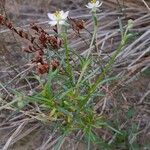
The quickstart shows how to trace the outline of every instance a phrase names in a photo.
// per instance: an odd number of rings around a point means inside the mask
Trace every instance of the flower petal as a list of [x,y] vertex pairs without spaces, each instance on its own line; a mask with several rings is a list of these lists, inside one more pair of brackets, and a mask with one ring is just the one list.
[[87,8],[92,9],[88,6],[90,5],[85,5]]
[[60,25],[64,25],[66,23],[64,22],[66,21],[63,20],[59,21],[59,23]]
[[96,1],[95,5],[98,6],[99,5],[99,1]]
[[59,10],[60,16],[62,16],[64,15],[64,11],[62,9],[60,12]]
[[49,25],[53,26],[57,25],[57,21],[49,21],[48,24],[51,24]]
[[99,7],[102,5],[102,1],[98,6]]
[[61,13],[60,11],[61,15],[61,18],[65,20],[67,19],[69,12],[68,10],[67,12],[63,13],[65,12]]
[[93,8],[93,4],[89,3],[87,4],[89,5],[86,5],[87,8],[92,9]]
[[89,3],[87,4],[91,7],[94,7],[95,5],[95,3]]
[[47,13],[47,14],[50,20],[51,19],[52,20],[56,20],[56,16],[55,15],[51,13]]

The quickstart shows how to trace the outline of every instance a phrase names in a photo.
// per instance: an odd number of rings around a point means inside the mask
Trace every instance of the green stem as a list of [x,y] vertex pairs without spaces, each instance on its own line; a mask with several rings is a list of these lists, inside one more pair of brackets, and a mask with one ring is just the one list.
[[93,93],[94,91],[95,93],[95,91],[101,82],[102,82],[106,75],[108,71],[114,63],[117,56],[125,45],[128,38],[128,32],[129,28],[128,25],[123,35],[120,43],[114,54],[112,56],[109,61],[104,68],[102,72],[99,76],[95,83],[94,83],[90,89],[90,90],[86,98],[85,99],[85,103],[88,101]]
[[97,17],[95,12],[93,15],[94,27],[94,31],[92,39],[90,46],[90,48],[93,46],[96,38],[97,28]]
[[94,25],[94,30],[92,38],[90,45],[89,52],[88,50],[87,58],[88,58],[91,52],[92,46],[95,45],[96,38],[97,32],[97,19],[96,12],[93,12],[92,14]]
[[70,63],[70,48],[68,46],[67,36],[66,32],[64,32],[62,33],[64,44],[65,52],[66,60],[66,64],[67,72],[71,80],[72,82],[73,80],[73,78],[72,67]]
[[87,102],[93,93],[97,88],[97,87],[101,82],[104,78],[106,74],[114,62],[116,57],[120,52],[125,44],[125,43],[124,39],[126,38],[123,38],[118,47],[116,51],[110,59],[109,62],[108,62],[103,70],[103,71],[96,81],[97,82],[93,84],[86,98],[85,97],[85,102]]
[[57,31],[59,37],[61,33],[61,24],[60,26],[58,22],[57,24]]

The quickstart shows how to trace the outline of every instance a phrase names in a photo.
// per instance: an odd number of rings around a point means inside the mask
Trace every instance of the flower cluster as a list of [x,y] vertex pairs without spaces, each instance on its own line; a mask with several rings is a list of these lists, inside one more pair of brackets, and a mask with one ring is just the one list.
[[66,20],[67,20],[67,19],[69,12],[68,10],[67,12],[61,11],[56,11],[54,14],[50,13],[47,14],[49,18],[51,21],[49,21],[49,23],[52,27],[53,26],[60,24],[58,25],[64,25]]
[[93,11],[91,12],[96,12],[96,10],[102,5],[102,1],[100,4],[100,2],[95,0],[91,0],[88,4],[88,5],[85,6]]
[[[54,13],[49,13],[47,14],[50,20],[48,23],[52,26],[59,25],[65,25],[66,23],[67,17],[68,19],[69,11],[65,12],[62,10],[61,11],[57,11]],[[96,0],[92,0],[85,6],[88,8],[92,10],[92,12],[96,12],[96,10],[102,5],[102,1],[100,4],[100,2]]]

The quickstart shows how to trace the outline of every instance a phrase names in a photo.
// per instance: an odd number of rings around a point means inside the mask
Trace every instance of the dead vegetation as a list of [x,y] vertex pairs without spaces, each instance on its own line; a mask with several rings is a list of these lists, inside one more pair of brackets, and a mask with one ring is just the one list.
[[[113,124],[118,124],[119,128],[125,130],[127,135],[126,139],[126,143],[124,143],[118,139],[115,134],[113,135],[102,130],[98,130],[98,134],[104,139],[107,139],[108,143],[118,142],[118,149],[125,148],[149,149],[150,127],[150,103],[149,99],[150,89],[149,77],[150,57],[150,2],[145,0],[119,0],[105,0],[101,11],[98,15],[99,24],[99,28],[97,40],[97,45],[100,49],[98,53],[105,62],[112,55],[119,41],[120,37],[118,21],[118,16],[124,24],[130,19],[134,19],[134,26],[131,32],[134,34],[134,38],[128,44],[119,55],[113,69],[117,76],[125,76],[125,79],[112,88],[106,87],[103,89],[107,96],[95,105],[95,109],[98,113],[106,115]],[[0,148],[5,150],[10,149],[15,150],[19,149],[26,150],[37,149],[41,150],[52,149],[53,145],[58,141],[59,137],[57,132],[51,133],[49,129],[50,127],[41,122],[37,121],[37,116],[38,106],[34,107],[31,105],[29,110],[23,110],[19,112],[11,108],[7,103],[11,101],[12,95],[9,90],[13,88],[19,91],[27,92],[33,92],[38,84],[36,80],[27,78],[32,74],[34,74],[33,66],[26,64],[30,58],[30,56],[22,52],[22,46],[26,45],[24,40],[20,40],[18,36],[7,29],[1,26],[0,31],[0,88],[1,92],[0,107]],[[47,23],[48,19],[46,13],[60,8],[66,10],[72,10],[71,15],[72,18],[79,18],[85,20],[86,24],[86,28],[90,31],[92,30],[92,21],[90,15],[87,10],[83,7],[86,2],[78,0],[74,1],[71,0],[67,1],[63,0],[61,3],[52,0],[42,1],[29,0],[24,1],[12,0],[14,1],[2,0],[0,4],[0,13],[11,19],[18,29],[23,29],[27,32],[29,32],[29,24],[33,22],[43,27],[49,33],[49,27]],[[85,40],[76,37],[70,29],[70,37],[74,39],[70,44],[70,47],[77,50],[82,56],[88,51],[86,43],[88,39],[85,31],[81,32]],[[82,140],[82,133],[78,132],[71,136],[73,137],[66,137],[62,149],[85,149],[83,142],[76,139],[80,134]],[[93,52],[93,56],[98,52]],[[117,121],[115,119],[117,115]]]

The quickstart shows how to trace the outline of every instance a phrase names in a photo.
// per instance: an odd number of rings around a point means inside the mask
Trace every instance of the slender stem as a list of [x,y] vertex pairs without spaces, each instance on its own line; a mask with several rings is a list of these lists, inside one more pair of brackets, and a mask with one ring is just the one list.
[[72,67],[70,63],[70,48],[68,47],[68,43],[66,31],[62,33],[62,35],[64,43],[65,52],[66,60],[66,64],[67,72],[72,82],[73,80],[73,78]]
[[61,33],[61,24],[60,26],[58,22],[57,24],[57,33],[59,37]]
[[90,89],[88,94],[86,98],[85,99],[85,103],[87,103],[87,102],[90,98],[93,93],[97,88],[101,82],[105,78],[105,74],[106,75],[108,71],[114,63],[117,56],[125,45],[128,38],[129,38],[128,36],[128,32],[130,28],[129,25],[126,27],[126,29],[123,35],[122,34],[122,38],[120,43],[114,54],[112,56],[104,68],[102,72],[99,76],[95,83],[94,83]]
[[94,23],[94,30],[92,38],[90,45],[89,52],[88,50],[87,58],[88,58],[91,52],[92,46],[95,45],[96,38],[97,32],[97,19],[96,12],[93,12],[92,15]]
[[94,31],[92,39],[90,46],[90,48],[93,46],[96,38],[97,28],[97,17],[95,12],[93,15],[94,27]]
[[85,102],[89,101],[88,100],[96,89],[97,87],[104,78],[106,74],[110,68],[111,66],[114,62],[116,57],[120,52],[125,44],[125,39],[124,41],[125,37],[124,37],[121,41],[116,51],[110,59],[108,63],[106,65],[101,74],[96,81],[97,82],[93,84],[86,98],[85,97]]

